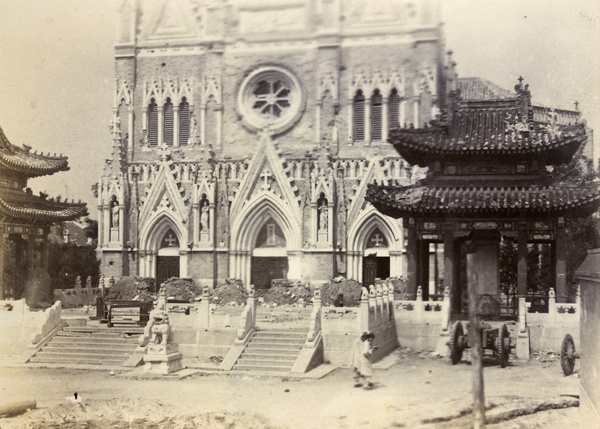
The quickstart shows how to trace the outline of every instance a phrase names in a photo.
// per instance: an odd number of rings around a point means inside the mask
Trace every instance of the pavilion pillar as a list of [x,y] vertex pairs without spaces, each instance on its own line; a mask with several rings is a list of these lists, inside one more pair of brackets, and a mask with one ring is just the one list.
[[444,286],[452,295],[454,292],[454,260],[455,258],[454,253],[453,224],[450,222],[445,223],[443,240],[444,240]]
[[407,253],[408,257],[407,264],[407,292],[409,299],[414,299],[416,296],[418,276],[417,277],[418,261],[418,241],[416,225],[414,223],[414,219],[410,218],[409,221],[409,226],[407,229],[408,236],[407,243]]
[[555,281],[556,291],[556,303],[566,303],[568,296],[566,277],[567,277],[566,268],[566,247],[565,243],[566,237],[564,217],[559,217],[558,222],[558,227],[556,231],[556,237],[554,242],[556,259],[555,257],[556,277]]
[[517,269],[517,291],[519,297],[526,297],[527,293],[527,222],[519,222],[518,227],[517,249],[518,254]]
[[0,236],[1,240],[0,245],[0,300],[4,300],[6,297],[5,286],[6,288],[4,270],[4,265],[6,241],[8,240],[8,234],[2,233]]

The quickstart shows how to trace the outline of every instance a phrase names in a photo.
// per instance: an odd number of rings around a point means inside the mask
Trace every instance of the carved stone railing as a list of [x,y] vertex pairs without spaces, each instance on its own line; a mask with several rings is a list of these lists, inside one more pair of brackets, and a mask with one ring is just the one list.
[[310,321],[309,329],[307,337],[307,342],[312,344],[316,340],[321,333],[322,329],[322,324],[321,320],[322,314],[322,304],[320,288],[317,286],[314,292],[313,309],[311,314]]
[[31,335],[28,347],[31,350],[38,350],[42,347],[66,324],[62,319],[62,310],[60,301],[56,301],[52,306],[44,311],[44,320],[37,331]]

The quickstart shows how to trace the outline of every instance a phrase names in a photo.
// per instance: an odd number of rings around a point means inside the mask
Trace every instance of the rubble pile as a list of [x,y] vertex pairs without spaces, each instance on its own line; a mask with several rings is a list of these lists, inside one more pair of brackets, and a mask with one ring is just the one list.
[[242,305],[246,303],[248,296],[242,281],[238,279],[226,279],[224,284],[219,284],[211,293],[211,302],[217,305]]
[[269,290],[260,291],[259,297],[260,295],[265,305],[274,304],[278,306],[285,305],[302,306],[312,303],[313,293],[310,286],[300,284],[300,282],[295,282],[293,286],[290,287],[285,285],[273,285]]
[[152,278],[147,278],[135,276],[124,277],[119,280],[111,287],[107,291],[105,297],[106,300],[136,300],[145,301],[152,300],[155,290],[155,280]]
[[322,304],[325,306],[335,305],[336,300],[340,294],[343,295],[343,307],[356,307],[360,305],[361,291],[361,284],[354,280],[350,280],[340,277],[338,277],[327,283],[322,286],[321,289]]
[[163,283],[165,287],[168,300],[172,302],[193,302],[195,298],[201,296],[202,292],[202,289],[196,285],[194,281],[190,279],[175,278],[171,278]]

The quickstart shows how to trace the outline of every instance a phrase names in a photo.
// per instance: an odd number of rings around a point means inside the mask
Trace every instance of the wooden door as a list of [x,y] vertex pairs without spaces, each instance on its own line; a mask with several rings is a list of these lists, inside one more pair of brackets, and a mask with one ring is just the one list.
[[160,289],[160,286],[168,279],[172,277],[179,277],[180,273],[179,256],[158,256],[156,282],[157,280],[157,288]]

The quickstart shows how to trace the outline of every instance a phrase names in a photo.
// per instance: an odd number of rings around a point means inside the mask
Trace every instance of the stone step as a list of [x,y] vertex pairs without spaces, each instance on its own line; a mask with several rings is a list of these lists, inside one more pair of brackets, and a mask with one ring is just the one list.
[[250,371],[273,372],[277,372],[286,373],[290,372],[292,365],[274,365],[272,364],[268,366],[264,365],[262,364],[237,364],[234,366],[234,370],[239,371]]
[[135,351],[136,346],[132,344],[125,344],[121,343],[117,344],[100,344],[92,342],[80,343],[76,345],[68,343],[57,343],[52,341],[42,348],[45,351],[55,351],[76,350],[77,352],[86,350],[95,351],[102,351],[123,352],[127,353]]
[[109,345],[126,345],[130,346],[137,343],[137,338],[105,338],[83,337],[70,337],[60,335],[62,336],[57,336],[52,339],[51,343],[58,345],[58,344],[63,345],[66,347],[79,345],[92,344],[96,344],[104,346]]
[[240,357],[239,361],[243,359],[245,362],[246,360],[257,361],[261,360],[264,361],[289,361],[293,362],[297,359],[297,354],[290,354],[268,353],[264,353],[248,352],[244,351]]
[[66,366],[75,364],[98,365],[116,365],[120,366],[124,363],[125,359],[121,357],[117,358],[100,358],[96,357],[87,359],[78,357],[77,358],[69,357],[41,357],[33,356],[29,361],[30,363],[34,363],[38,364],[42,363],[55,364],[62,364]]
[[95,333],[127,334],[133,335],[137,334],[141,334],[145,331],[143,327],[124,327],[120,326],[114,327],[109,328],[104,325],[85,325],[81,326],[67,326],[63,328],[62,332]]
[[36,357],[61,357],[84,358],[114,358],[119,357],[117,358],[123,359],[127,358],[131,354],[127,351],[95,350],[58,350],[52,349],[47,351],[45,348],[41,351],[36,353]]
[[254,334],[254,338],[285,339],[305,340],[307,334],[305,332],[301,333],[291,333],[269,332],[258,332]]
[[259,344],[283,346],[287,345],[294,346],[298,346],[303,347],[301,346],[305,343],[305,339],[297,339],[275,338],[271,338],[253,337],[251,343],[255,344]]
[[273,347],[269,347],[258,345],[258,346],[250,344],[245,348],[244,352],[263,354],[273,354],[284,355],[297,356],[302,347],[287,348],[283,348],[274,346]]

